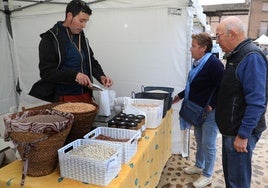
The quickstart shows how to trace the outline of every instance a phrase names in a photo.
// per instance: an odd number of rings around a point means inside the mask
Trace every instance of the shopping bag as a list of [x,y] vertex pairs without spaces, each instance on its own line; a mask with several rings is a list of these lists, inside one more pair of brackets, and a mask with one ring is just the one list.
[[182,103],[182,105],[179,114],[183,120],[184,119],[187,122],[195,126],[201,126],[204,122],[207,117],[207,112],[206,108],[204,108],[193,102],[187,99],[184,99]]

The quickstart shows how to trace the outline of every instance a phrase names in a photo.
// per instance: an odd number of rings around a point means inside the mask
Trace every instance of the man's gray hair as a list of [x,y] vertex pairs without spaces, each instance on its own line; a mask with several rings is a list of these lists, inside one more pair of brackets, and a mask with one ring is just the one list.
[[224,20],[224,21],[226,25],[226,29],[228,33],[231,30],[233,30],[240,33],[245,33],[245,30],[242,22],[238,17],[232,16]]

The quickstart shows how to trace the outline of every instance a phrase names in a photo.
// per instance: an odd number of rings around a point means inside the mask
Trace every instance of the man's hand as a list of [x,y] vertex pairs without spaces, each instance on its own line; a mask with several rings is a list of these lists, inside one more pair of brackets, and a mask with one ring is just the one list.
[[108,88],[112,86],[113,84],[113,82],[111,78],[110,77],[102,76],[101,77],[101,83],[102,83],[104,87]]
[[87,75],[79,72],[76,76],[76,77],[75,81],[79,83],[81,85],[85,86],[92,87],[92,83]]
[[247,139],[243,139],[238,136],[236,136],[234,143],[233,142],[234,147],[237,152],[248,152],[246,148],[247,148],[248,139],[246,138]]

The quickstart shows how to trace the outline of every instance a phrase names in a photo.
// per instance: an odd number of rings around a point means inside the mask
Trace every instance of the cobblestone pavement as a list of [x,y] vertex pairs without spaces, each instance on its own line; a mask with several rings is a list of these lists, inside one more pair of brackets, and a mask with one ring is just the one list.
[[[191,188],[193,187],[192,183],[200,176],[198,175],[188,175],[183,172],[183,168],[187,167],[194,164],[195,159],[196,145],[192,129],[190,135],[190,154],[188,158],[184,158],[179,155],[175,154],[171,156],[167,162],[165,167],[163,170],[161,178],[159,184],[156,188]],[[252,183],[251,188],[268,188],[268,128],[263,134],[259,142],[258,142],[254,151],[252,165],[253,168],[252,173]],[[217,141],[217,157],[215,165],[215,171],[213,177],[213,181],[211,185],[206,187],[215,188],[225,188],[221,159],[221,135],[219,134]]]

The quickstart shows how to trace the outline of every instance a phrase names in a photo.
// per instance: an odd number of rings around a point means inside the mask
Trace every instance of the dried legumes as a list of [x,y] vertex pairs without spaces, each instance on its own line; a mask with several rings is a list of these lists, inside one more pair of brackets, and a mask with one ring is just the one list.
[[89,144],[83,145],[76,148],[68,152],[70,154],[82,157],[94,159],[95,160],[104,161],[108,159],[113,155],[116,153],[116,149],[113,149],[115,148],[103,144],[95,143],[91,143]]
[[63,112],[76,113],[82,113],[94,111],[97,108],[94,105],[86,103],[80,102],[69,102],[67,103],[61,104],[54,107],[53,109],[56,110]]

